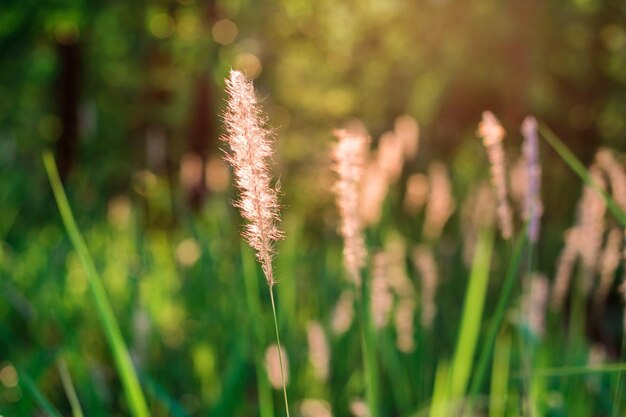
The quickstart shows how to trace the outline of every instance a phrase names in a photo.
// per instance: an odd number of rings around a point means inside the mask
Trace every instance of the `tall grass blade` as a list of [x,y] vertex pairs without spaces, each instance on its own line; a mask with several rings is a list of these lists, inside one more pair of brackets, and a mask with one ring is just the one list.
[[18,370],[19,378],[21,384],[32,396],[41,408],[48,416],[53,417],[62,417],[61,413],[53,406],[39,389],[29,376],[29,375],[22,371]]
[[99,318],[114,359],[115,365],[118,371],[131,414],[136,417],[149,417],[147,404],[125,342],[102,283],[88,249],[76,223],[60,179],[54,159],[51,153],[48,151],[43,154],[43,160],[59,211],[70,240],[85,270],[90,290],[94,300],[94,307]]
[[371,287],[365,283],[362,286],[362,298],[356,301],[360,307],[360,312],[361,316],[359,320],[362,334],[361,339],[361,344],[366,384],[366,397],[371,416],[376,417],[380,415],[379,393],[378,384],[379,379],[378,372],[376,336],[371,319],[370,312],[370,308],[368,291]]
[[539,123],[539,131],[544,138],[548,143],[563,159],[570,167],[585,183],[588,186],[602,198],[607,207],[624,228],[626,226],[626,214],[615,202],[608,193],[601,189],[592,181],[588,171],[582,163],[557,136],[556,134],[543,123]]
[[503,333],[497,338],[494,350],[494,358],[491,377],[491,383],[489,407],[489,417],[505,417],[508,391],[509,367],[511,351],[511,336],[507,333]]
[[475,352],[480,331],[482,315],[488,284],[493,245],[493,234],[492,230],[483,229],[479,234],[474,256],[466,294],[459,335],[452,363],[450,382],[450,398],[456,400],[464,396],[469,380]]
[[147,393],[166,408],[167,413],[173,417],[190,417],[183,407],[166,389],[166,388],[159,384],[149,376],[144,373],[141,376],[141,380]]
[[[430,411],[430,417],[448,417],[449,393],[449,383],[450,373],[449,364],[445,361],[440,361],[437,366],[435,377],[433,393]],[[417,417],[415,414],[413,417]]]
[[69,402],[72,412],[72,417],[84,417],[84,415],[77,395],[68,369],[67,364],[64,359],[60,358],[57,361],[57,367],[61,378],[62,384]]
[[470,399],[475,398],[482,386],[486,373],[494,344],[512,294],[518,271],[521,263],[524,245],[528,236],[525,231],[519,235],[514,248],[513,255],[508,267],[500,294],[493,317],[490,321],[483,346],[473,378],[469,393]]
[[[626,371],[626,361],[617,363],[594,365],[571,366],[548,368],[542,368],[533,370],[532,374],[532,378],[546,378],[572,376],[589,374],[604,373],[617,373]],[[525,378],[525,372],[521,371],[517,371],[512,376],[512,378]]]

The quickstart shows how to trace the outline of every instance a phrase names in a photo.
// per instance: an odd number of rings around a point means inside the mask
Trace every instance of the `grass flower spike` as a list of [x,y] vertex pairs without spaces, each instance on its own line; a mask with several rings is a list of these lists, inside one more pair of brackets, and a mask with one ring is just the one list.
[[539,158],[539,148],[537,130],[537,122],[534,117],[529,116],[524,119],[522,126],[522,131],[524,138],[523,152],[526,164],[528,180],[527,181],[527,191],[525,197],[524,219],[529,222],[528,231],[529,239],[532,243],[536,243],[539,237],[540,225],[540,218],[542,215],[543,208],[540,195],[541,179],[541,168]]
[[235,205],[240,209],[243,218],[248,222],[242,235],[254,250],[264,272],[268,284],[271,288],[274,283],[272,264],[272,259],[275,253],[275,242],[284,236],[277,225],[279,221],[279,206],[276,189],[270,186],[271,180],[268,163],[273,154],[271,143],[271,134],[263,125],[265,118],[258,108],[253,86],[239,71],[231,71],[230,76],[226,81],[226,90],[229,96],[227,109],[224,117],[227,133],[222,139],[229,144],[231,151],[225,158],[233,167],[236,185],[240,192],[240,197]]
[[506,240],[511,239],[513,230],[512,225],[512,212],[507,197],[506,172],[506,164],[504,150],[502,145],[502,141],[505,135],[505,131],[491,111],[485,111],[482,116],[482,122],[479,124],[478,133],[483,139],[484,146],[486,147],[491,166],[492,180],[496,192],[497,200],[497,207],[496,211],[502,236]]
[[[272,259],[275,253],[275,242],[283,237],[282,231],[278,228],[279,216],[278,190],[272,187],[268,163],[273,154],[270,131],[263,127],[265,118],[258,107],[253,85],[239,71],[231,71],[230,76],[226,81],[226,90],[228,94],[228,104],[224,117],[226,128],[226,134],[222,139],[229,144],[231,152],[224,157],[233,167],[236,187],[240,189],[240,199],[234,204],[240,209],[242,216],[247,222],[243,236],[254,250],[263,270],[269,288],[276,338],[276,357],[283,391],[286,414],[289,417],[289,405],[286,388],[288,372],[286,358],[280,340],[273,288],[275,281],[273,276]],[[275,381],[271,383],[276,386]]]
[[335,191],[337,195],[337,204],[341,218],[340,233],[344,240],[344,262],[349,275],[356,285],[360,286],[360,269],[364,265],[366,254],[359,207],[361,186],[364,175],[365,165],[367,160],[368,144],[368,136],[355,130],[335,130],[334,135],[338,138],[338,142],[332,154],[335,165],[335,169],[339,176],[335,186]]

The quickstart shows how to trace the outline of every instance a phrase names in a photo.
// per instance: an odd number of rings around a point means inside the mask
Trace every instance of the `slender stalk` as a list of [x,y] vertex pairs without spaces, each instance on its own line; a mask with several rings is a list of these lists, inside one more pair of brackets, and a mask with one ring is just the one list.
[[44,413],[50,417],[62,417],[61,413],[55,408],[38,388],[37,386],[27,373],[18,369],[20,384],[27,391],[31,394],[35,401],[41,408],[43,413]]
[[570,167],[592,190],[598,194],[611,212],[621,225],[626,227],[626,214],[615,202],[606,191],[602,190],[591,178],[588,171],[582,163],[567,147],[557,136],[555,133],[544,124],[540,122],[539,127],[539,131],[544,138],[548,143],[561,157]]
[[359,313],[359,323],[360,339],[364,377],[366,382],[366,399],[371,416],[375,417],[379,415],[379,405],[377,383],[378,377],[377,372],[375,340],[372,333],[371,324],[369,318],[368,290],[368,285],[359,278],[353,282],[362,282],[361,287],[355,287],[357,298],[356,302]]
[[280,339],[278,327],[277,317],[274,298],[273,290],[273,286],[270,284],[269,289],[272,309],[273,317],[275,332],[278,348],[278,354],[282,381],[285,406],[287,417],[290,417],[289,410],[289,405],[286,387],[286,383],[283,364]]

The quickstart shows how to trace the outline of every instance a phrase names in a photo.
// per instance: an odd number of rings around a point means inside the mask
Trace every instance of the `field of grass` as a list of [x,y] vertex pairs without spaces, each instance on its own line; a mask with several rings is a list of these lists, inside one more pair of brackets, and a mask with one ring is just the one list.
[[[336,212],[317,223],[287,206],[280,211],[284,239],[278,242],[274,270],[277,325],[283,347],[290,415],[307,417],[338,416],[623,416],[626,409],[623,307],[618,289],[623,276],[623,232],[626,222],[621,192],[626,186],[621,156],[612,154],[608,163],[598,155],[592,168],[584,167],[548,127],[541,125],[540,155],[558,155],[578,176],[581,202],[576,215],[560,221],[572,225],[568,232],[545,226],[536,241],[529,238],[530,225],[514,194],[504,196],[513,206],[512,236],[504,239],[495,218],[496,204],[489,180],[489,159],[482,149],[475,179],[462,178],[453,166],[434,163],[420,178],[428,186],[420,198],[408,203],[409,173],[403,172],[386,184],[379,215],[363,229],[367,255],[358,287],[344,266],[343,242],[337,230],[340,219]],[[275,332],[271,300],[263,270],[241,235],[243,220],[231,203],[239,192],[233,187],[213,193],[199,213],[186,209],[178,189],[168,179],[144,171],[136,180],[134,194],[111,196],[106,206],[90,213],[74,203],[85,184],[60,184],[53,155],[45,153],[39,169],[46,170],[52,188],[43,198],[57,202],[46,223],[13,231],[14,224],[24,222],[17,206],[2,207],[0,265],[0,414],[4,416],[286,416],[280,376],[276,374]],[[513,158],[507,155],[506,181],[514,192]],[[570,280],[561,294],[554,288],[562,275]],[[320,175],[327,176],[332,167],[319,165]],[[2,200],[12,201],[10,186]]]

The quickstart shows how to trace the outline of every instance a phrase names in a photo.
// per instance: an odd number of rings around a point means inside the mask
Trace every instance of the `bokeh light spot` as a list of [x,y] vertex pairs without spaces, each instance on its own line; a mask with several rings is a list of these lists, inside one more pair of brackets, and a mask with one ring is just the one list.
[[326,110],[334,117],[342,117],[348,115],[352,110],[354,102],[352,94],[349,90],[342,88],[338,88],[328,91],[326,94],[326,98],[324,101]]
[[230,172],[226,163],[220,157],[213,157],[207,162],[205,172],[205,179],[208,189],[213,192],[218,193],[226,191],[230,182]]
[[197,242],[193,238],[189,238],[180,242],[176,249],[176,258],[181,265],[186,266],[190,266],[197,262],[200,256],[200,248]]
[[0,381],[5,387],[10,388],[17,386],[19,380],[17,372],[14,366],[10,364],[4,364],[0,372]]
[[223,19],[218,21],[213,25],[212,30],[212,35],[215,41],[220,44],[225,45],[231,44],[236,38],[238,34],[238,29],[234,22],[228,19]]
[[606,48],[613,51],[618,51],[626,46],[626,34],[624,30],[618,26],[614,25],[607,25],[602,29],[601,34],[601,38]]
[[131,203],[128,197],[121,195],[113,198],[109,201],[108,206],[107,217],[110,224],[119,229],[125,229],[129,225],[132,211]]
[[201,24],[200,20],[197,15],[193,14],[184,14],[178,18],[176,26],[177,31],[179,35],[183,40],[190,41],[194,41],[199,37],[201,28]]
[[253,79],[257,78],[260,74],[262,70],[262,66],[260,61],[258,57],[250,53],[243,53],[236,56],[234,67],[238,70],[244,73],[248,78]]
[[170,36],[173,32],[175,28],[175,24],[174,21],[170,15],[166,13],[158,13],[151,18],[149,22],[149,28],[152,35],[160,39],[164,39]]

